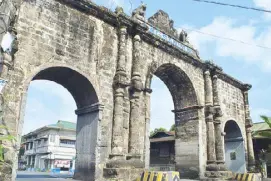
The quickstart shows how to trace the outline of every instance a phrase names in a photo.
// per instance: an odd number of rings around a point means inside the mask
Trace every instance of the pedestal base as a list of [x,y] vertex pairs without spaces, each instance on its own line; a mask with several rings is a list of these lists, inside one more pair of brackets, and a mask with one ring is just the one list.
[[140,156],[136,155],[132,155],[122,156],[121,155],[115,156],[117,155],[109,157],[112,158],[106,163],[106,167],[103,170],[103,175],[106,180],[126,181],[134,180],[140,177],[144,170],[144,162],[142,161]]
[[103,171],[103,175],[106,180],[119,181],[128,181],[137,180],[135,179],[140,178],[142,173],[143,173],[144,169],[142,168],[138,169],[132,168],[105,168]]
[[206,171],[205,173],[205,177],[207,178],[201,179],[207,181],[225,180],[232,180],[233,176],[232,172],[228,171]]

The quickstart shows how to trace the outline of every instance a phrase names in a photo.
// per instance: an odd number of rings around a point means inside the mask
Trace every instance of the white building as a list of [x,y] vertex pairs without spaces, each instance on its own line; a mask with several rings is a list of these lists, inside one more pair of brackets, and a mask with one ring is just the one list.
[[26,160],[26,164],[27,168],[31,168],[43,170],[50,170],[58,168],[62,170],[69,170],[72,166],[71,161],[75,158],[76,152],[75,148],[76,134],[76,124],[71,122],[63,121],[59,121],[55,124],[45,126],[38,129],[23,136],[25,141],[24,143],[25,147],[25,151],[24,155]]

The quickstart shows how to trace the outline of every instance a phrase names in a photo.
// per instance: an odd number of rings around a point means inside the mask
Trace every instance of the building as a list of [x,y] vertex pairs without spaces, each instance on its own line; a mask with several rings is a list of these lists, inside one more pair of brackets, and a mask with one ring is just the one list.
[[[253,142],[254,148],[255,158],[258,163],[258,165],[261,164],[264,169],[265,173],[265,177],[271,177],[271,138],[269,137],[262,136],[257,134],[254,134],[253,137]],[[259,123],[255,123],[252,128],[253,133],[260,132],[270,132],[271,130],[271,129],[268,124],[264,123],[266,122],[261,122]]]
[[[225,164],[228,170],[232,172],[239,173],[244,173],[247,171],[246,158],[246,154],[244,140],[242,136],[241,131],[238,126],[234,121],[229,121],[224,125],[223,140],[224,148],[223,152],[225,159]],[[175,152],[175,132],[167,132],[159,131],[150,137],[150,168],[154,170],[168,171],[175,170],[176,164],[175,159],[176,161]],[[180,148],[180,146],[177,147]]]
[[157,171],[174,171],[175,169],[175,132],[167,132],[159,131],[150,137],[150,169]]
[[29,169],[42,170],[40,171],[47,170],[51,170],[57,168],[61,170],[69,170],[72,166],[72,161],[74,159],[76,152],[75,148],[76,136],[76,124],[71,122],[63,121],[58,121],[57,123],[42,127],[38,129],[23,136],[24,140],[25,150],[24,155],[26,162],[26,167]]

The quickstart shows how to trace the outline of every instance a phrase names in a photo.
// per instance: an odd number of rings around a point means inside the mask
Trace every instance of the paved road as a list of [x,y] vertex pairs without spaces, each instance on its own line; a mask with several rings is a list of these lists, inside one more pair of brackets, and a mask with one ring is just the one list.
[[[16,181],[77,181],[71,179],[71,175],[65,174],[53,174],[41,172],[18,172]],[[181,181],[197,181],[195,180],[191,180],[181,179]]]
[[68,181],[72,179],[69,179],[71,176],[67,174],[53,174],[41,172],[18,172],[17,176],[16,181]]

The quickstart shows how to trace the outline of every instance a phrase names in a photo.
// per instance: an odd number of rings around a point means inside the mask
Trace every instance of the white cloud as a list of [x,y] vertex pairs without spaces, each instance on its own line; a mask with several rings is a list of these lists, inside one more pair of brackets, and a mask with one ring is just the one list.
[[[229,57],[233,58],[237,60],[242,60],[248,63],[253,64],[259,65],[263,70],[271,70],[271,63],[269,59],[271,56],[271,49],[260,48],[255,45],[260,45],[266,47],[271,47],[271,26],[269,26],[261,32],[257,32],[257,26],[252,24],[245,25],[241,25],[238,21],[230,18],[224,17],[216,17],[211,23],[205,26],[198,29],[197,30],[204,33],[204,34],[193,31],[189,32],[189,39],[192,44],[201,52],[211,51],[218,56],[225,57]],[[220,38],[214,37],[206,34],[211,34],[219,37],[223,37],[235,40],[239,41],[238,42],[227,40]],[[245,42],[251,45],[244,44],[239,42]],[[215,47],[212,49],[205,47]]]
[[76,105],[74,100],[70,93],[65,88],[60,85],[50,81],[39,80],[31,82],[28,92],[28,94],[25,113],[23,131],[23,135],[38,128],[50,124],[55,124],[59,120],[64,120],[69,121],[76,122],[76,116],[74,112]]
[[68,91],[68,90],[59,84],[56,83],[51,81],[43,80],[34,80],[36,81],[32,81],[30,85],[30,88],[40,90],[38,91],[46,92],[46,94],[49,94],[56,97],[60,98],[63,103],[64,104],[68,105],[72,105],[76,103],[75,102],[72,96]]
[[251,116],[252,120],[254,123],[259,122],[263,122],[263,120],[259,117],[262,115],[270,116],[271,114],[271,110],[263,108],[258,108],[254,109],[251,109]]
[[124,6],[124,0],[94,0],[94,2],[98,4],[106,7],[110,9],[112,9],[116,7],[117,6],[125,7]]
[[[269,0],[254,0],[254,4],[258,7],[262,8],[266,10],[271,10],[271,1]],[[271,13],[264,13],[264,16],[266,20],[271,20]]]

